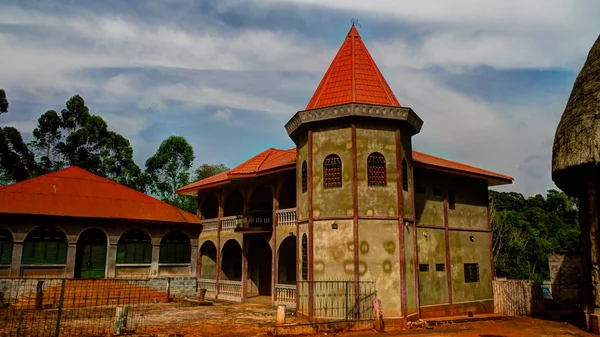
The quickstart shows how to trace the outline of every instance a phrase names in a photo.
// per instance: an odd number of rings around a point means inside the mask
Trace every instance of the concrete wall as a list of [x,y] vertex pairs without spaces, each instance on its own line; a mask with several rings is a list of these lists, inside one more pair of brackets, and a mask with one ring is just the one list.
[[[358,211],[360,216],[397,216],[398,213],[397,184],[396,146],[395,141],[395,128],[391,126],[378,126],[367,124],[361,124],[356,127],[357,147],[357,168],[358,190]],[[368,186],[367,173],[367,160],[369,155],[374,152],[382,153],[386,160],[386,166],[387,186]]]
[[[493,293],[491,275],[489,243],[489,234],[480,232],[450,231],[449,236],[452,283],[453,301],[455,303],[486,300],[493,300]],[[465,263],[479,263],[479,282],[469,283],[465,283],[464,268]],[[473,241],[469,238],[473,236]]]
[[414,265],[416,257],[414,251],[415,246],[413,241],[415,237],[415,228],[414,225],[404,226],[405,233],[404,234],[405,269],[407,302],[407,316],[417,312],[417,289],[415,277],[416,273]]
[[[420,306],[436,305],[449,303],[447,276],[445,234],[444,229],[422,228],[417,228],[418,259],[419,265],[428,264],[428,271],[418,271],[419,275],[419,284]],[[436,264],[444,265],[444,271],[436,271]]]
[[387,317],[401,317],[401,299],[399,291],[401,289],[400,278],[399,246],[398,241],[398,220],[359,220],[359,274],[360,280],[371,281],[376,281],[376,286],[378,298],[382,299],[383,310]]
[[[298,146],[297,147],[297,156],[298,154],[297,164],[296,187],[298,192],[297,205],[297,211],[298,221],[306,220],[308,215],[308,191],[303,193],[302,192],[302,164],[305,160],[308,166],[308,150],[306,134],[300,137]],[[309,181],[307,177],[307,183],[310,183],[310,179]]]
[[[349,125],[348,126],[324,128],[313,131],[313,161],[312,165],[313,169],[313,214],[314,218],[325,217],[353,216],[352,183],[353,176],[352,163],[352,144],[351,129]],[[342,164],[342,188],[323,189],[323,163],[325,158],[331,154],[336,154],[341,158]]]
[[332,228],[333,221],[314,221],[314,280],[354,280],[354,257],[353,249],[354,245],[353,234],[353,224],[352,220],[335,220],[338,226],[337,230]]

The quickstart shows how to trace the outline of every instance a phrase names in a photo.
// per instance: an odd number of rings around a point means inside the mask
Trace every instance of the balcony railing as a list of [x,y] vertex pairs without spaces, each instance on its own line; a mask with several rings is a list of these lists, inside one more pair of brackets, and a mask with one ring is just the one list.
[[203,231],[216,231],[218,228],[218,218],[212,218],[210,219],[203,219],[202,221]]
[[250,228],[272,228],[272,220],[273,212],[268,210],[253,210],[248,212],[248,222]]
[[233,215],[235,216],[230,216],[221,218],[222,226],[222,230],[224,231],[229,230],[233,230],[237,227],[238,223],[243,223],[240,221],[244,218],[240,215]]
[[275,305],[284,305],[287,307],[296,308],[296,285],[276,284],[275,287]]
[[296,208],[287,208],[289,209],[285,209],[277,210],[276,213],[278,221],[277,225],[280,226],[289,226],[296,225]]
[[198,282],[198,289],[207,289],[207,291],[205,295],[206,298],[210,298],[214,299],[216,294],[216,281],[213,279],[199,279]]
[[242,301],[242,285],[241,281],[237,281],[219,280],[219,291],[218,298],[221,299],[240,302]]

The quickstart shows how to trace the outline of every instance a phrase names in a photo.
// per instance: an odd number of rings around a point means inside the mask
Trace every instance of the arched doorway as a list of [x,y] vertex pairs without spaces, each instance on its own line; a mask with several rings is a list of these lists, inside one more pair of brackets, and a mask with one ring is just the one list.
[[272,252],[270,247],[266,240],[262,238],[256,238],[250,242],[248,253],[248,285],[247,292],[250,296],[252,295],[271,296],[271,285],[272,263],[271,265]]
[[249,227],[271,227],[273,214],[273,195],[271,189],[268,185],[260,185],[253,190],[249,204]]
[[206,197],[202,203],[200,211],[201,211],[201,215],[203,219],[210,219],[217,218],[218,216],[219,203],[217,198],[215,194],[211,194]]
[[222,250],[221,265],[221,280],[237,281],[241,281],[242,271],[242,250],[239,243],[233,239],[229,239],[225,244]]
[[75,277],[80,278],[103,278],[105,275],[107,244],[107,239],[105,233],[98,229],[86,229],[79,237],[77,243],[75,273]]
[[217,252],[216,247],[212,241],[207,241],[202,244],[200,251],[201,266],[200,275],[200,279],[210,279],[212,280],[216,279],[217,265]]
[[285,239],[284,239],[279,248],[278,255],[278,284],[296,284],[296,271],[297,267],[296,260],[296,248],[297,244],[296,240],[296,236],[289,236]]

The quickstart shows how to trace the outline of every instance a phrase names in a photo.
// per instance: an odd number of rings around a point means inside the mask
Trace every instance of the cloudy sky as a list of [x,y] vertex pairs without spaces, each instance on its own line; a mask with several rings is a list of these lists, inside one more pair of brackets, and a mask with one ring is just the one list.
[[501,0],[406,1],[388,0],[260,0],[84,1],[0,1],[0,86],[6,89],[10,104],[10,113],[0,116],[0,124],[16,126],[28,140],[39,116],[48,109],[61,110],[69,96],[80,93],[93,113],[101,115],[112,129],[123,134],[133,143],[135,159],[141,168],[163,139],[173,134],[185,136],[195,149],[196,164],[221,162],[232,167],[269,147],[293,148],[283,126],[293,114],[305,107],[350,27],[350,18],[359,18],[361,36],[402,105],[413,108],[425,122],[421,133],[414,138],[414,149],[514,176],[516,183],[504,189],[532,195],[554,187],[550,177],[551,147],[555,130],[577,74],[600,31],[600,0]]

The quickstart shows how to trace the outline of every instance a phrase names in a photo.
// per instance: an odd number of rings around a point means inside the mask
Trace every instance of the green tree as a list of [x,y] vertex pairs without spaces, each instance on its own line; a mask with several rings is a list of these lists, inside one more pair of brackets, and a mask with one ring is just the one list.
[[6,93],[4,89],[0,89],[0,114],[9,112],[8,111],[9,105],[8,101],[6,97]]
[[193,175],[193,181],[198,181],[215,175],[229,170],[229,168],[223,164],[205,164],[200,165],[197,169],[194,170]]
[[490,191],[492,227],[493,233],[492,247],[496,274],[514,279],[531,279],[540,281],[549,277],[548,262],[548,254],[554,252],[576,252],[580,250],[576,202],[561,191],[549,190],[546,197],[539,194],[525,199],[521,194],[513,192],[505,193]]
[[15,127],[5,127],[0,129],[0,183],[4,185],[25,180],[36,175],[37,168],[33,153],[29,150],[20,133]]
[[194,159],[194,152],[192,147],[183,136],[171,136],[163,140],[156,153],[145,162],[147,176],[148,175],[150,191],[160,197],[160,199],[177,207],[190,211],[195,211],[195,202],[190,202],[190,198],[183,196],[177,195],[177,189],[182,186],[186,185],[189,181],[190,176],[189,171]]
[[38,125],[33,132],[34,139],[31,143],[34,148],[37,149],[40,154],[40,163],[41,170],[45,173],[61,169],[65,165],[58,147],[62,137],[61,129],[62,121],[56,111],[52,110],[49,110],[38,119]]
[[121,184],[143,192],[146,190],[146,178],[133,159],[133,150],[128,139],[117,133],[112,131],[108,131],[108,135],[103,139],[100,154],[101,167],[100,168],[102,175]]

